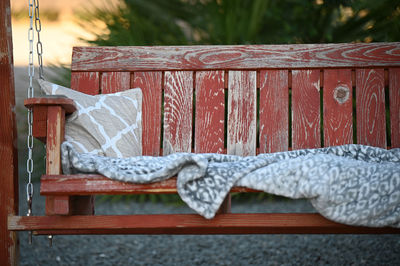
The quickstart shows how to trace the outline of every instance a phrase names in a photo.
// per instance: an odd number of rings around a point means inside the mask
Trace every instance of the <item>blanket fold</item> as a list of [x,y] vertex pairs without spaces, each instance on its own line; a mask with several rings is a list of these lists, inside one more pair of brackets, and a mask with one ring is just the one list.
[[242,157],[236,155],[176,153],[160,157],[143,156],[128,158],[113,158],[77,153],[71,144],[65,141],[62,145],[62,162],[64,174],[85,173],[98,173],[115,180],[136,183],[147,183],[161,181],[177,175],[177,190],[182,199],[199,214],[209,219],[214,217],[224,199],[233,186],[242,186],[295,199],[308,198],[319,213],[329,219],[343,224],[377,227],[387,226],[400,227],[400,149],[387,150],[374,147],[353,144],[316,149],[309,149]]

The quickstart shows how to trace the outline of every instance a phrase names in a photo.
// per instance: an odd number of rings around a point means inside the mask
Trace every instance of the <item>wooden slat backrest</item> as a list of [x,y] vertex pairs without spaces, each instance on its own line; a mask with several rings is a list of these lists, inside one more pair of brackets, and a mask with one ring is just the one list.
[[352,105],[353,101],[352,90],[351,69],[346,68],[344,69],[328,69],[324,70],[323,99],[324,146],[331,146],[353,143],[353,120]]
[[213,152],[243,155],[253,155],[260,152],[273,152],[304,148],[313,148],[351,143],[358,143],[381,147],[400,147],[400,43],[375,43],[371,44],[269,45],[241,46],[111,47],[75,47],[73,52],[72,69],[72,88],[90,94],[109,93],[140,86],[143,93],[143,154],[156,156],[173,152]]
[[389,89],[390,109],[391,141],[391,147],[400,147],[400,68],[389,68]]

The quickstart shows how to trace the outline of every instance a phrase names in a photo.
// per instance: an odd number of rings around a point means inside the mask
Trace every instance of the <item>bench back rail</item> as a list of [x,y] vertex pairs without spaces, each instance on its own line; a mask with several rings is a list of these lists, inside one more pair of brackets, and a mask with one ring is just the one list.
[[[135,47],[76,47],[73,52],[72,69],[72,88],[90,94],[109,93],[136,87],[143,88],[143,154],[156,156],[173,152],[224,153],[248,156],[260,153],[281,151],[356,143],[380,147],[400,147],[400,52],[400,45],[396,43],[378,44],[330,44],[308,45],[253,46]],[[389,100],[390,106],[384,103]]]

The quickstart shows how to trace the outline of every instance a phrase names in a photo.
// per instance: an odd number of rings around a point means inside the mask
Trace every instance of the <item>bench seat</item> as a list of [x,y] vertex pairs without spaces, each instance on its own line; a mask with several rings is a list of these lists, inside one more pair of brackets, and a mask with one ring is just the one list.
[[[134,184],[112,180],[101,175],[43,175],[41,179],[41,186],[40,191],[41,195],[46,196],[69,195],[105,195],[114,194],[118,195],[125,194],[168,194],[177,193],[176,182],[176,178],[172,178],[164,181],[147,184]],[[231,192],[259,192],[252,189],[241,187],[233,187]]]

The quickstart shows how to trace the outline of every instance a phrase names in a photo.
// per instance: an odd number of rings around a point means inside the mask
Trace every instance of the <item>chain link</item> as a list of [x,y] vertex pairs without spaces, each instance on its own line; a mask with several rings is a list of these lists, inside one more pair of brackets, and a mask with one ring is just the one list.
[[[34,192],[32,181],[32,175],[34,166],[33,157],[33,136],[32,132],[33,124],[33,112],[31,108],[29,108],[27,116],[28,130],[27,143],[28,153],[27,166],[26,164],[28,178],[26,188],[27,205],[28,209],[27,212],[27,216],[32,216],[32,200]],[[31,98],[34,97],[33,77],[35,73],[34,64],[34,51],[33,47],[34,43],[34,32],[33,25],[34,9],[34,5],[33,0],[29,0],[29,4],[28,8],[30,24],[29,25],[28,35],[29,49],[29,61],[28,70],[29,82],[29,86],[27,90],[27,98]],[[32,245],[32,233],[30,230],[28,237],[28,242]]]
[[[34,24],[37,35],[36,51],[38,56],[38,62],[39,78],[44,80],[43,63],[42,55],[43,53],[43,48],[42,43],[40,39],[41,25],[39,10],[39,0],[28,0],[29,29],[28,31],[29,53],[29,62],[28,69],[29,81],[29,85],[27,91],[27,98],[33,98],[34,94],[33,79],[35,75],[34,62],[34,30],[33,26]],[[28,130],[27,143],[28,153],[27,166],[26,164],[28,178],[26,188],[27,203],[28,207],[27,216],[31,216],[33,212],[32,211],[32,202],[34,191],[34,187],[32,181],[32,174],[34,169],[33,152],[34,141],[33,138],[33,112],[31,108],[29,108],[27,116]],[[29,232],[29,243],[32,244],[32,232]]]
[[37,34],[37,43],[36,47],[38,56],[39,74],[39,78],[42,79],[44,79],[43,63],[42,55],[43,51],[42,41],[41,43],[40,37],[41,27],[41,23],[39,11],[39,0],[34,0],[35,8],[35,27]]
[[[33,137],[32,132],[33,118],[33,114],[32,109],[28,109],[27,119],[28,123],[28,131],[27,142],[28,154],[27,165],[28,181],[26,189],[28,206],[28,211],[27,216],[31,215],[32,212],[31,205],[33,194],[32,176],[33,168],[33,161],[32,157],[33,149]],[[34,37],[33,21],[34,13],[34,7],[33,0],[29,0],[29,14],[30,24],[28,32],[29,50],[29,64],[28,69],[29,81],[29,85],[27,93],[27,98],[31,98],[34,97],[33,79],[34,75],[34,57],[33,59],[34,53],[33,49]]]

